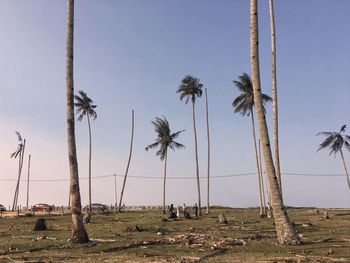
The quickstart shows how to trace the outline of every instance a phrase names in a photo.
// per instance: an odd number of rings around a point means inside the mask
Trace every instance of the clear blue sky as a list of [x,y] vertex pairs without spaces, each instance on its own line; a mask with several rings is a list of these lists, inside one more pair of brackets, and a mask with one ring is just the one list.
[[[167,189],[167,203],[182,203],[193,204],[197,200],[195,179],[176,180],[175,177],[195,177],[195,170],[191,107],[179,101],[176,91],[183,77],[188,73],[198,77],[208,90],[209,98],[212,150],[212,176],[255,172],[250,120],[233,113],[231,102],[239,94],[231,82],[244,72],[250,73],[249,46],[249,1],[209,0],[176,1],[146,0],[119,1],[105,0],[101,1],[77,0],[75,8],[75,90],[85,90],[97,105],[98,118],[93,124],[93,176],[124,174],[128,153],[131,125],[131,110],[135,109],[136,125],[134,151],[129,176],[162,176],[163,165],[153,151],[145,152],[144,147],[155,139],[151,121],[157,116],[166,116],[173,130],[187,129],[177,140],[186,145],[186,149],[170,153]],[[280,155],[282,171],[290,173],[342,174],[343,170],[340,156],[329,156],[327,151],[315,152],[322,138],[315,136],[317,132],[338,130],[342,124],[349,124],[350,69],[350,2],[345,0],[332,1],[320,0],[275,1],[280,127]],[[24,0],[0,0],[0,90],[1,94],[0,113],[0,179],[17,179],[17,161],[8,157],[17,147],[16,129],[27,139],[26,159],[22,176],[26,177],[27,154],[32,153],[32,179],[68,179],[65,109],[65,65],[66,1]],[[345,177],[312,177],[285,175],[283,179],[284,199],[287,205],[304,206],[349,207],[350,192],[347,188]],[[239,177],[212,179],[211,184],[211,204],[235,206],[256,206],[258,202],[256,174]],[[259,1],[260,61],[263,93],[271,94],[271,63],[268,0]],[[161,204],[162,179],[143,179],[129,177],[124,199],[126,204]],[[43,202],[59,204],[67,204],[68,182],[31,182],[31,203]],[[88,149],[87,125],[85,120],[76,124],[77,145],[80,177],[87,177]],[[204,97],[197,100],[197,118],[201,177],[206,174],[206,150]],[[114,200],[113,177],[93,180],[93,201],[111,204]],[[11,204],[16,182],[0,181],[0,204]],[[87,204],[87,180],[81,180],[82,203]],[[25,204],[25,182],[21,182],[19,204]],[[201,180],[203,206],[206,199],[206,180]],[[272,131],[271,106],[267,106],[270,131]],[[123,178],[118,177],[118,196]],[[350,166],[350,154],[346,151],[345,158]]]

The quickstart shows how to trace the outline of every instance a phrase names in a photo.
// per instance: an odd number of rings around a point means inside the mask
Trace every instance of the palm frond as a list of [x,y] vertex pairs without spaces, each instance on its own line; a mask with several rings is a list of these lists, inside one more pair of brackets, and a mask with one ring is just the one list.
[[22,138],[19,132],[17,131],[14,132],[17,134],[18,140],[19,141],[21,142],[22,140]]
[[320,144],[318,150],[316,151],[318,151],[325,148],[329,147],[334,142],[336,138],[334,136],[330,136],[328,137]]
[[347,125],[343,125],[341,128],[339,133],[345,132]]

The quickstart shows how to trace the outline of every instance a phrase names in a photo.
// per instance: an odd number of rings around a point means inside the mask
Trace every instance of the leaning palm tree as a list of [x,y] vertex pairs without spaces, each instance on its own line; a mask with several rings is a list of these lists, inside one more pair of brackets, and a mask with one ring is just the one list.
[[20,179],[23,165],[24,153],[26,140],[24,139],[22,139],[22,137],[18,131],[14,132],[17,134],[19,144],[15,152],[12,153],[10,157],[15,159],[18,157],[19,162],[18,169],[18,178],[15,191],[13,203],[12,207],[12,211],[16,210],[19,193],[19,191]]
[[195,111],[195,106],[196,98],[202,96],[202,90],[203,84],[201,84],[199,79],[189,75],[187,75],[182,81],[176,93],[180,93],[180,101],[185,100],[185,104],[187,104],[190,100],[191,98],[192,104],[192,113],[193,125],[195,145],[195,150],[196,172],[197,185],[198,197],[198,201],[199,213],[200,217],[202,215],[201,210],[201,200],[200,187],[199,164],[198,157],[197,134],[196,130]]
[[88,124],[89,138],[89,167],[88,172],[89,172],[88,176],[89,180],[89,211],[91,214],[91,162],[92,142],[90,118],[91,117],[94,121],[97,117],[97,114],[95,110],[97,106],[92,104],[94,102],[87,95],[84,91],[80,90],[79,92],[80,96],[76,95],[74,97],[76,102],[74,104],[76,108],[77,114],[79,115],[77,120],[80,121],[86,116]]
[[146,147],[146,151],[157,147],[161,148],[156,152],[156,156],[160,156],[160,160],[164,162],[164,170],[163,193],[163,214],[165,214],[165,188],[166,184],[167,166],[168,150],[169,148],[173,150],[178,149],[184,148],[184,145],[175,141],[175,140],[184,130],[179,131],[171,134],[169,124],[167,120],[163,115],[163,118],[159,118],[157,117],[155,121],[151,121],[154,126],[154,129],[157,134],[157,137],[154,143],[151,144]]
[[67,28],[66,51],[66,90],[67,104],[66,108],[67,118],[67,128],[68,150],[68,155],[70,175],[70,197],[72,220],[72,232],[71,241],[74,243],[85,243],[89,241],[89,238],[84,226],[81,205],[81,198],[80,194],[79,181],[77,157],[76,151],[75,130],[74,101],[74,93],[73,70],[73,46],[74,24],[74,0],[67,0],[68,9],[67,16]]
[[[134,110],[132,110],[132,123],[131,134],[131,138],[129,154],[128,160],[125,172],[124,177],[122,188],[120,196],[119,207],[118,206],[118,211],[121,212],[122,206],[122,204],[123,196],[126,184],[126,180],[127,178],[130,165],[132,154],[133,147],[134,131],[134,126],[135,128],[134,121]],[[117,198],[116,199],[117,201]]]
[[260,137],[261,136],[263,156],[267,173],[268,183],[274,216],[278,242],[281,244],[300,244],[300,239],[289,219],[288,215],[283,203],[278,182],[275,171],[270,144],[268,130],[265,115],[263,108],[263,102],[262,98],[260,80],[259,57],[258,44],[259,46],[258,33],[258,11],[257,0],[250,0],[250,51],[252,78],[254,97],[254,103],[256,111]]
[[[232,104],[235,113],[239,113],[243,116],[251,116],[253,141],[256,162],[256,166],[258,178],[259,188],[260,216],[266,216],[266,209],[263,204],[264,203],[262,191],[263,187],[263,181],[262,172],[260,168],[257,147],[255,129],[254,113],[253,112],[254,103],[253,86],[250,78],[247,73],[243,73],[239,78],[239,80],[234,80],[233,82],[241,94],[235,98]],[[262,99],[264,104],[271,101],[271,97],[265,94],[262,94]]]
[[349,176],[344,158],[343,152],[342,149],[344,145],[346,149],[350,151],[350,137],[349,135],[341,134],[345,132],[346,126],[347,125],[343,125],[340,130],[339,132],[321,132],[316,135],[322,135],[327,136],[325,140],[319,145],[318,151],[322,149],[329,148],[330,150],[330,155],[333,153],[335,156],[337,152],[340,152],[345,172],[347,177],[347,181],[349,189],[350,189],[350,181]]

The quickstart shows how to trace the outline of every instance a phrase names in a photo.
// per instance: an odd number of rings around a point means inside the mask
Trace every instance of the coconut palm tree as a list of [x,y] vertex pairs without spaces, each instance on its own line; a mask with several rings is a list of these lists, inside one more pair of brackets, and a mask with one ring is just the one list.
[[88,124],[89,138],[89,169],[88,167],[89,177],[89,211],[91,214],[91,163],[92,141],[91,131],[90,116],[94,121],[97,117],[97,114],[95,110],[96,106],[98,105],[93,105],[93,100],[90,99],[84,91],[80,90],[79,95],[75,95],[74,97],[76,102],[74,104],[76,108],[77,114],[79,115],[77,120],[80,121],[86,116]]
[[[263,181],[262,172],[260,169],[257,147],[255,131],[255,126],[254,115],[253,111],[254,103],[253,88],[251,80],[247,73],[243,73],[239,78],[239,80],[234,80],[233,82],[241,94],[235,98],[232,104],[235,113],[239,113],[243,116],[251,116],[253,137],[253,142],[256,162],[256,166],[258,178],[259,186],[260,215],[261,216],[266,216],[266,209],[263,203],[264,203],[262,191],[263,187]],[[271,101],[271,97],[265,94],[262,94],[262,99],[264,104]]]
[[122,206],[123,195],[124,193],[126,182],[127,177],[130,165],[132,154],[133,147],[134,131],[134,126],[135,128],[134,121],[134,110],[132,110],[132,123],[131,134],[131,138],[130,147],[128,160],[124,176],[124,178],[121,193],[120,198],[118,211],[121,212]]
[[12,153],[10,157],[15,159],[18,157],[19,162],[18,171],[18,178],[15,191],[12,209],[13,212],[16,209],[17,205],[18,198],[19,194],[19,187],[21,174],[23,165],[24,153],[26,140],[24,139],[23,141],[22,137],[18,131],[16,131],[17,136],[19,144],[15,152]]
[[179,131],[171,134],[169,124],[167,120],[163,115],[163,118],[159,118],[157,117],[155,121],[151,121],[154,126],[154,129],[157,134],[157,138],[156,138],[155,142],[145,147],[146,151],[154,148],[159,147],[159,149],[156,153],[157,156],[160,156],[160,160],[164,162],[164,170],[163,193],[163,214],[165,214],[165,190],[166,182],[167,168],[168,150],[169,148],[173,150],[178,149],[184,148],[184,145],[175,141],[175,140],[184,130]]
[[71,241],[74,243],[85,243],[89,241],[89,238],[84,226],[81,205],[81,200],[79,184],[79,179],[77,157],[76,151],[75,130],[74,101],[74,93],[73,70],[73,47],[74,25],[74,0],[67,0],[67,28],[66,51],[66,89],[67,105],[66,109],[67,117],[67,128],[68,150],[68,155],[70,175],[70,196],[72,220],[72,232]]
[[270,144],[267,125],[264,112],[260,81],[259,57],[258,44],[258,11],[257,0],[250,0],[250,50],[252,78],[254,97],[254,103],[256,111],[260,137],[261,136],[263,156],[265,164],[265,168],[267,172],[268,182],[273,210],[278,242],[281,244],[300,244],[300,239],[289,219],[287,212],[284,207],[280,190],[275,171]]
[[277,85],[276,62],[276,49],[275,26],[275,22],[274,13],[273,0],[269,0],[270,23],[271,33],[271,40],[272,62],[272,98],[273,120],[273,132],[274,154],[274,161],[276,173],[281,193],[283,198],[282,189],[282,185],[280,167],[279,152],[279,148],[278,125],[278,108]]
[[206,110],[206,123],[207,147],[207,209],[206,214],[210,214],[209,192],[210,186],[210,138],[209,121],[208,102],[207,88],[205,88]]
[[344,133],[346,129],[346,125],[343,125],[340,130],[339,132],[321,132],[316,135],[322,135],[327,136],[325,140],[319,145],[318,151],[322,149],[329,148],[330,150],[330,155],[333,153],[335,156],[337,152],[340,152],[345,172],[347,177],[347,181],[349,189],[350,189],[350,181],[349,176],[344,158],[343,152],[342,149],[344,145],[346,149],[350,151],[350,137],[349,135],[341,134]]
[[195,111],[195,105],[196,99],[197,97],[201,97],[203,92],[202,93],[203,84],[201,84],[199,79],[189,75],[188,75],[183,78],[181,83],[177,91],[180,95],[180,101],[184,100],[186,105],[191,99],[192,105],[192,113],[193,125],[195,145],[195,152],[196,170],[197,188],[198,194],[198,198],[199,216],[201,216],[202,215],[201,210],[201,202],[200,185],[199,166],[198,155],[197,134],[196,130]]

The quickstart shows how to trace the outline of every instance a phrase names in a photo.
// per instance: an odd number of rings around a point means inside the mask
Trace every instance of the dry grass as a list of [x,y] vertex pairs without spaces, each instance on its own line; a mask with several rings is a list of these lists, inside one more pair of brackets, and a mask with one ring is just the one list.
[[[6,217],[0,220],[0,262],[350,262],[350,210],[328,210],[330,219],[323,219],[323,210],[318,214],[312,209],[289,209],[289,214],[304,242],[301,246],[281,246],[276,244],[273,220],[259,217],[257,209],[225,209],[217,208],[212,210],[212,214],[198,219],[182,220],[162,222],[162,216],[161,211],[138,211],[104,215],[93,215],[91,224],[85,226],[92,241],[88,244],[78,245],[71,244],[68,240],[70,236],[70,215],[44,215],[12,217]],[[48,230],[39,232],[32,231],[36,220],[39,216],[46,219]],[[229,222],[225,225],[221,225],[217,221],[218,214],[224,212]]]

